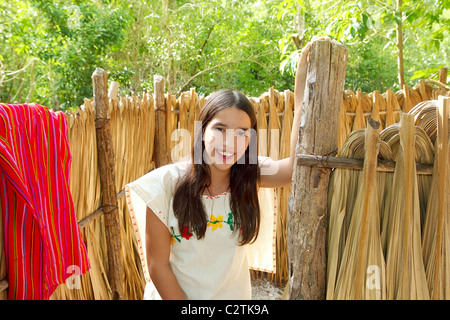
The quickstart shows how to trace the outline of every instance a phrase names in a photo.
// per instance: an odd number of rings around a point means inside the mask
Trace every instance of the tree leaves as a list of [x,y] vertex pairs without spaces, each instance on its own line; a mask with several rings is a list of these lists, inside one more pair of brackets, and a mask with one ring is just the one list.
[[[380,1],[347,1],[341,0],[332,2],[326,1],[302,1],[301,7],[305,9],[306,29],[305,37],[307,42],[314,36],[324,31],[329,36],[341,42],[345,43],[350,50],[347,78],[347,85],[361,85],[354,90],[361,88],[368,91],[376,89],[383,90],[390,88],[398,89],[395,65],[391,65],[393,54],[397,54],[397,47],[392,45],[397,43],[397,26],[401,24],[403,31],[403,47],[406,78],[412,77],[414,71],[450,64],[450,53],[447,49],[442,52],[441,48],[449,48],[450,9],[450,0],[404,0],[401,7],[397,9],[397,1],[392,0]],[[286,0],[281,2],[278,10],[289,10],[292,18],[299,14],[298,6],[295,6],[296,0]],[[281,63],[280,67],[289,72],[289,65],[288,61],[290,54],[295,48],[291,47],[290,52],[284,52],[284,58]],[[362,53],[370,50],[377,50],[372,53],[366,52],[363,56],[370,57],[371,61],[362,61],[359,56],[353,56],[352,52]],[[287,17],[286,13],[277,15]],[[358,69],[358,73],[353,72]]]
[[207,94],[220,88],[236,88],[251,96],[258,96],[272,86],[282,89],[293,89],[294,78],[299,52],[291,38],[297,39],[300,47],[316,36],[327,35],[346,44],[350,51],[346,85],[352,89],[362,88],[367,91],[385,90],[396,83],[395,58],[396,25],[403,22],[406,79],[412,77],[415,71],[449,65],[450,0],[403,0],[401,21],[393,0],[377,1],[361,0],[357,1],[281,0],[146,0],[104,0],[98,1],[0,0],[0,101],[21,103],[32,89],[29,62],[36,58],[35,73],[35,89],[30,99],[59,110],[79,106],[83,98],[92,96],[91,76],[95,67],[102,67],[110,73],[109,79],[119,81],[121,95],[151,89],[153,74],[162,74],[166,79],[166,89],[173,93],[190,86],[197,88],[199,93]]

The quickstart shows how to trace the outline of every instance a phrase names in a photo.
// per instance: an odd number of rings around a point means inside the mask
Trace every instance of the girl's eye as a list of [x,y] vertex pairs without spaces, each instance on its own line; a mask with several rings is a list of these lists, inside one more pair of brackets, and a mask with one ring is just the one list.
[[237,136],[241,137],[245,137],[246,135],[246,133],[242,130],[238,130],[236,133]]
[[216,130],[220,132],[224,132],[224,129],[219,127],[217,127]]

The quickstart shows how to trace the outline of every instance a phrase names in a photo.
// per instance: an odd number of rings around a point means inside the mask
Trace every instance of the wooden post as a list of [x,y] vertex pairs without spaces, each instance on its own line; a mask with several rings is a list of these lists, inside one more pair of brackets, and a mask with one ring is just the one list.
[[154,88],[155,114],[155,144],[154,148],[155,158],[155,167],[157,168],[164,165],[170,163],[170,154],[167,146],[166,139],[166,106],[164,94],[165,89],[165,82],[163,77],[158,75],[154,75]]
[[115,183],[115,160],[109,118],[109,106],[107,80],[108,75],[104,70],[97,68],[92,75],[95,115],[97,148],[101,188],[102,205],[104,213],[105,232],[106,236],[108,261],[108,278],[112,292],[112,298],[115,300],[122,299],[123,295],[123,266],[121,250],[121,238],[120,223],[118,211],[117,195]]
[[[287,240],[289,263],[289,299],[324,299],[326,291],[326,266],[327,206],[328,183],[331,170],[318,167],[305,167],[298,164],[297,158],[294,165],[293,178],[290,197],[290,208]],[[296,148],[296,154],[307,152],[319,156],[331,155],[337,151],[337,141],[339,114],[346,73],[348,52],[345,46],[333,40],[313,41],[310,54],[300,127],[299,138]]]

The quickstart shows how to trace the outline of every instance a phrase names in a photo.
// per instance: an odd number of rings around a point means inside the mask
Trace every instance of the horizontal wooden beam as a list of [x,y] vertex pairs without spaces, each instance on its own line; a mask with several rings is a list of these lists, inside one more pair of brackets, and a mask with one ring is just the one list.
[[81,229],[85,227],[87,225],[94,220],[95,220],[103,214],[103,207],[101,207],[94,212],[88,215],[84,218],[78,222],[79,228]]
[[[78,220],[79,228],[82,229],[83,228],[91,222],[98,218],[99,217],[104,213],[103,207],[101,207],[95,211],[79,221]],[[125,189],[124,189],[117,194],[117,199],[120,199],[125,193]]]
[[[348,112],[350,111],[346,112],[346,115],[351,116],[355,116],[356,114],[356,112]],[[387,114],[387,111],[385,110],[381,110],[377,112],[381,115]],[[403,112],[402,110],[393,110],[392,112],[395,114],[399,114]],[[366,116],[371,116],[372,114],[372,112],[363,112],[363,115]]]
[[[329,169],[336,168],[343,169],[347,169],[362,170],[363,168],[364,160],[347,158],[326,156],[317,156],[313,155],[297,154],[297,165],[304,166],[317,167],[321,167]],[[377,160],[377,172],[394,172],[395,166],[395,162],[382,160]],[[416,166],[416,170],[417,174],[424,175],[432,175],[433,166],[417,163]]]

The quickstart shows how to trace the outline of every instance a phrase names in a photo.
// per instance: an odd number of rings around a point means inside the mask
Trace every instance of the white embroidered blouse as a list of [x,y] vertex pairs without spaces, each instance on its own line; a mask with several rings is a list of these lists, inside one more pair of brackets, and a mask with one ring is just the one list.
[[[161,167],[148,173],[125,187],[127,203],[136,235],[143,271],[146,281],[144,299],[161,299],[151,279],[147,268],[145,244],[145,231],[146,205],[150,208],[165,225],[171,233],[171,245],[170,264],[173,272],[186,297],[190,299],[221,299],[225,300],[240,299],[251,299],[251,285],[249,268],[272,273],[276,272],[275,249],[275,241],[277,202],[275,189],[260,188],[258,192],[261,214],[261,224],[258,238],[253,244],[241,246],[238,243],[239,232],[233,232],[233,215],[230,208],[230,196],[229,192],[212,197],[203,195],[203,203],[208,219],[207,230],[203,239],[198,240],[192,230],[179,230],[178,223],[172,208],[172,198],[175,184],[180,177],[186,173],[189,162],[179,162]],[[259,166],[268,157],[258,157]]]

